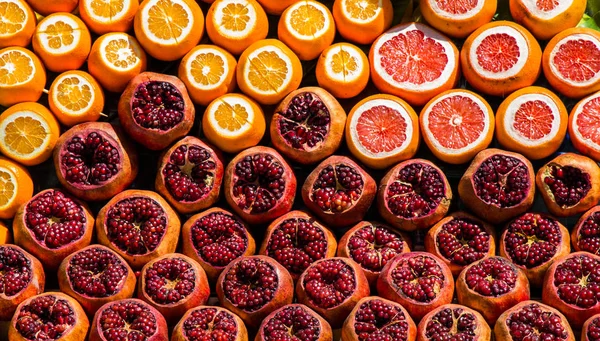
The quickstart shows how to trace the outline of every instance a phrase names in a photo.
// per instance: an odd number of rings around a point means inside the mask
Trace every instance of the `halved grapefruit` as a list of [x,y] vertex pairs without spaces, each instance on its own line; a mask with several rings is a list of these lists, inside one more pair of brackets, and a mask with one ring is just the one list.
[[465,38],[477,28],[491,21],[497,9],[497,1],[481,0],[455,0],[451,1],[443,0],[422,0],[419,2],[420,10],[424,19],[433,27],[450,36],[458,38]]
[[579,152],[592,158],[600,162],[600,115],[597,114],[600,112],[600,91],[585,98],[578,102],[572,110],[569,117],[569,122],[568,129],[573,145]]
[[469,161],[479,152],[488,147],[492,140],[494,129],[494,115],[491,108],[484,98],[473,92],[461,89],[455,89],[444,92],[432,99],[422,110],[420,116],[420,125],[425,143],[436,157],[445,162],[453,164],[461,164]]
[[585,12],[586,4],[586,0],[510,0],[509,4],[511,14],[514,20],[525,27],[537,38],[541,40],[548,40],[558,33],[566,29],[577,25]]

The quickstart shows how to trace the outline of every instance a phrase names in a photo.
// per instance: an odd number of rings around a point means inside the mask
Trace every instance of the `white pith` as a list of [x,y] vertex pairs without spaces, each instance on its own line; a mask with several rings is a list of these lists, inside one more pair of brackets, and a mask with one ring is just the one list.
[[[39,41],[46,51],[51,51],[57,54],[65,54],[70,52],[76,47],[79,42],[81,38],[81,28],[77,22],[70,17],[65,15],[54,15],[49,17],[48,17],[42,22],[38,25],[36,32],[39,36]],[[64,45],[61,39],[61,47],[58,49],[52,48],[48,43],[48,39],[49,35],[46,33],[48,26],[56,24],[58,22],[63,22],[68,25],[72,28],[73,41],[68,45]]]
[[[330,76],[333,79],[339,82],[352,82],[359,78],[361,74],[364,70],[366,66],[363,61],[359,52],[354,47],[341,45],[337,47],[332,49],[331,49],[326,53],[325,58],[325,63],[326,74]],[[343,51],[347,52],[355,61],[357,65],[357,69],[346,76],[344,76],[344,73],[337,73],[333,70],[331,66],[333,57],[338,53],[340,53]]]
[[[33,72],[29,73],[27,78],[23,81],[19,82],[11,83],[10,86],[14,86],[24,84],[32,80],[36,72],[40,72],[40,70],[37,70],[30,56],[23,52],[18,50],[8,50],[0,54],[0,59],[6,54],[18,53],[22,56],[27,58],[30,67],[32,68]],[[6,69],[8,73],[13,73],[18,68],[12,63],[8,63],[1,67],[0,69]]]
[[15,175],[11,169],[4,167],[0,167],[0,173],[4,173],[8,175],[9,176],[9,180],[4,182],[7,183],[11,183],[15,185],[15,189],[12,192],[12,196],[7,200],[7,204],[3,206],[0,206],[0,210],[1,209],[11,204],[12,200],[13,202],[18,193],[19,189],[18,182],[15,176]]
[[[211,90],[220,87],[224,81],[226,76],[229,72],[229,67],[226,61],[227,59],[225,55],[220,51],[216,49],[209,47],[196,50],[187,60],[185,65],[185,69],[188,75],[188,78],[193,85],[197,88],[203,90]],[[196,59],[200,55],[207,54],[211,53],[219,57],[223,62],[223,72],[220,76],[218,81],[214,84],[209,84],[207,85],[196,82],[194,77],[191,73],[192,64]]]
[[439,7],[436,0],[421,0],[429,2],[431,8],[438,16],[455,20],[461,20],[468,19],[474,16],[482,10],[486,0],[478,0],[478,1],[475,7],[465,13],[461,14],[455,14],[447,12]]
[[541,19],[546,20],[552,19],[566,11],[572,5],[574,0],[559,0],[559,5],[553,9],[549,11],[543,11],[538,9],[536,4],[537,0],[517,0],[521,2],[533,16]]
[[118,21],[122,19],[129,10],[131,2],[127,0],[122,0],[123,6],[120,12],[115,13],[111,13],[110,17],[108,18],[96,15],[94,11],[91,6],[91,3],[95,0],[79,0],[83,2],[83,6],[86,8],[88,15],[97,21],[102,22],[109,23]]
[[259,94],[263,94],[267,95],[272,94],[281,90],[288,86],[291,80],[292,76],[292,63],[290,59],[281,49],[276,46],[272,45],[268,45],[259,48],[251,52],[248,56],[247,61],[244,66],[243,73],[245,79],[249,78],[250,67],[253,60],[262,52],[272,52],[276,53],[278,57],[282,59],[286,63],[287,72],[285,77],[280,87],[274,91],[263,91],[260,89],[252,86],[253,91],[257,92]]
[[[314,1],[310,1],[309,0],[297,2],[289,7],[284,18],[287,27],[290,28],[289,31],[292,35],[298,39],[303,40],[311,41],[322,36],[327,32],[329,27],[331,27],[332,23],[330,19],[329,14],[326,7],[322,4]],[[306,36],[301,34],[294,29],[291,22],[292,17],[292,13],[301,6],[311,6],[320,12],[323,16],[324,20],[324,24],[322,28],[314,34],[310,36]]]
[[[216,3],[214,12],[213,21],[214,26],[217,27],[219,32],[231,38],[237,39],[241,39],[247,37],[255,28],[257,24],[257,14],[255,8],[248,1],[244,0],[224,0]],[[241,31],[236,31],[228,29],[223,25],[223,9],[230,4],[240,4],[244,6],[248,11],[249,20],[246,24],[245,28]]]
[[[543,94],[537,94],[533,93],[531,94],[525,94],[515,98],[508,106],[504,118],[504,127],[512,138],[520,143],[520,144],[533,147],[543,144],[553,139],[557,134],[560,126],[559,117],[559,110],[558,106],[554,100],[548,96]],[[553,115],[551,131],[547,135],[540,139],[534,140],[529,139],[522,135],[519,131],[515,129],[513,125],[516,113],[521,106],[526,103],[532,101],[541,101],[550,107]]]
[[[347,18],[352,21],[358,23],[362,24],[366,24],[371,22],[375,20],[380,14],[382,10],[383,5],[382,0],[378,0],[378,5],[374,15],[368,19],[364,20],[359,18],[355,18],[351,16],[353,15],[348,11],[348,3],[347,5],[348,0],[340,0],[342,1],[341,6],[341,8],[345,18]],[[359,0],[355,0],[359,2],[361,1]]]
[[[36,113],[32,111],[26,110],[15,112],[10,115],[10,116],[0,123],[0,135],[3,140],[6,136],[6,129],[9,124],[14,122],[18,118],[22,117],[26,118],[30,118],[34,120],[39,122],[46,132],[51,131],[46,121],[42,118]],[[14,154],[20,155],[27,158],[33,158],[37,156],[47,149],[50,139],[51,134],[46,134],[42,144],[33,152],[29,154],[22,154],[17,151],[10,148],[6,142],[3,143],[6,149],[10,149]]]
[[163,39],[156,36],[154,34],[149,27],[149,10],[157,4],[161,0],[147,0],[143,3],[142,10],[136,15],[141,15],[141,21],[143,30],[153,41],[158,42],[165,45],[175,45],[184,40],[191,32],[192,26],[193,28],[195,18],[194,17],[191,10],[186,3],[180,0],[168,0],[172,3],[180,5],[186,13],[188,19],[188,23],[186,27],[182,29],[180,36],[169,39]]
[[22,10],[25,16],[25,17],[22,23],[22,29],[14,33],[10,33],[4,34],[0,33],[0,37],[7,36],[11,36],[17,33],[17,32],[21,32],[25,27],[26,22],[29,20],[29,14],[28,10],[24,7],[22,2],[15,0],[3,0],[0,2],[11,3],[17,5],[18,8]]
[[[518,74],[522,70],[526,63],[529,56],[529,51],[527,41],[523,35],[517,30],[509,26],[496,26],[481,33],[474,39],[469,52],[470,65],[473,67],[478,74],[486,78],[493,79],[504,79],[512,77]],[[479,60],[476,53],[477,49],[484,39],[491,35],[495,35],[496,34],[506,34],[514,38],[516,41],[520,54],[516,63],[509,69],[503,72],[495,73],[487,71],[479,64]]]
[[599,92],[583,100],[576,105],[573,116],[572,122],[573,132],[576,136],[578,140],[583,142],[587,146],[592,149],[596,151],[600,151],[600,145],[591,140],[584,138],[581,134],[577,122],[579,114],[581,114],[585,105],[591,101],[600,97],[600,92]]
[[[247,100],[242,97],[234,95],[224,95],[218,99],[207,108],[205,115],[208,115],[209,122],[212,122],[212,127],[220,133],[218,134],[231,138],[235,138],[243,134],[249,130],[252,129],[255,118],[255,113],[251,104]],[[248,115],[246,123],[239,129],[235,131],[231,131],[221,128],[216,119],[215,114],[217,110],[222,105],[228,105],[232,107],[236,105],[240,105],[244,108]]]
[[[141,62],[140,56],[141,52],[140,48],[136,43],[132,44],[128,35],[124,33],[113,33],[103,39],[98,50],[103,51],[99,54],[105,65],[111,66],[111,68],[119,70],[126,71],[136,68]],[[125,68],[117,66],[107,59],[105,51],[109,43],[116,40],[124,40],[128,43],[128,48],[124,48],[119,50],[119,54],[124,56],[128,56],[132,54],[130,49],[134,51],[133,55],[135,55],[137,61],[133,64],[127,64],[129,67]]]
[[560,40],[550,52],[550,66],[552,73],[558,77],[564,82],[572,86],[577,87],[585,87],[595,83],[600,79],[600,72],[597,72],[593,77],[588,80],[584,82],[575,82],[569,79],[562,77],[559,71],[553,61],[557,53],[561,46],[570,41],[581,40],[589,41],[595,45],[598,50],[600,50],[600,41],[593,36],[588,34],[583,34],[579,33],[577,34],[569,35]]
[[85,78],[75,74],[62,74],[55,80],[56,84],[60,84],[65,78],[77,78],[80,83],[77,87],[81,88],[86,85],[90,88],[91,97],[86,106],[77,111],[74,111],[63,106],[58,99],[57,95],[59,94],[59,91],[54,91],[52,95],[54,103],[59,107],[62,112],[68,112],[73,115],[77,115],[85,113],[89,109],[93,103],[95,99],[95,95],[92,84],[88,82]]

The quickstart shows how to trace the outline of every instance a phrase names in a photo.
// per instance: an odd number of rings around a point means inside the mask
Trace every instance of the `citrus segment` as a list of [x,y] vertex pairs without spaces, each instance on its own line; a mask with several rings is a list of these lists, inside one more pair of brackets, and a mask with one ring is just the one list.
[[300,0],[257,0],[267,13],[274,15],[281,15],[285,9],[293,4],[302,1]]
[[35,15],[27,3],[22,0],[0,0],[0,49],[9,46],[19,46],[24,47],[29,45],[36,26],[36,19]]
[[598,114],[600,111],[600,92],[596,92],[578,102],[572,110],[569,119],[569,124],[568,129],[573,145],[579,152],[600,162],[600,117]]
[[374,40],[391,26],[393,18],[394,11],[390,0],[335,0],[333,7],[333,17],[338,31],[345,40],[360,44],[371,44]]
[[464,38],[482,25],[491,21],[497,9],[497,1],[477,0],[462,0],[458,1],[438,0],[424,0],[419,2],[421,12],[426,21],[433,27],[450,36],[458,38]]
[[586,7],[586,0],[510,0],[509,4],[511,13],[514,20],[518,23],[524,26],[537,38],[541,40],[548,40],[558,33],[577,25],[582,17]]
[[369,63],[367,57],[363,51],[354,45],[347,43],[337,43],[324,50],[319,59],[316,68],[316,76],[318,84],[338,98],[350,98],[355,96],[365,89],[370,77]]
[[111,32],[126,32],[130,30],[133,24],[133,20],[139,6],[139,2],[135,0],[79,0],[79,11],[81,18],[91,30],[97,34],[103,34]]
[[8,107],[14,104],[27,101],[36,101],[40,98],[44,88],[46,80],[46,74],[43,65],[37,56],[27,49],[20,47],[10,47],[0,50],[0,106]]
[[104,96],[101,87],[92,76],[82,71],[74,70],[63,73],[56,77],[52,84],[48,93],[48,98],[49,106],[51,110],[62,124],[70,126],[80,123],[99,120],[104,104]]
[[[19,207],[31,199],[33,192],[33,182],[27,170],[22,166],[12,161],[2,157],[0,157],[0,219],[12,219]],[[0,223],[0,227],[6,227],[4,225]]]
[[47,16],[51,14],[61,12],[66,13],[70,13],[74,11],[78,4],[79,0],[50,0],[52,1],[44,0],[27,0],[28,3],[36,13],[38,13],[42,16]]

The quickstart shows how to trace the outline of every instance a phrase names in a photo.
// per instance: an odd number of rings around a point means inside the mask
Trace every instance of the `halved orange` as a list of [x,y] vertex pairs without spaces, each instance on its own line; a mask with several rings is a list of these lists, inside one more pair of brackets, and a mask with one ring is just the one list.
[[12,219],[19,207],[29,201],[32,197],[34,188],[32,179],[28,171],[21,165],[3,157],[0,157],[0,219]]
[[103,35],[96,40],[93,45],[88,60],[88,71],[102,86],[105,90],[113,92],[120,92],[124,90],[130,80],[140,73],[146,70],[147,56],[135,38],[125,33],[116,32]]
[[297,2],[302,1],[300,0],[257,0],[267,13],[274,15],[281,15],[286,8]]
[[11,46],[18,46],[25,47],[29,45],[36,26],[36,16],[27,3],[23,0],[0,0],[0,48]]
[[198,4],[193,0],[144,0],[140,5],[134,19],[134,29],[136,37],[146,52],[158,60],[171,61],[181,58],[201,41],[204,31],[204,16]]
[[333,15],[337,30],[344,39],[359,44],[370,44],[391,26],[393,19],[394,11],[390,0],[335,0],[333,7]]
[[39,58],[32,52],[27,49],[20,47],[9,47],[0,50],[0,106],[8,107],[14,104],[22,102],[31,101],[35,102],[41,97],[46,81],[46,72]]
[[127,32],[131,29],[135,15],[139,6],[138,0],[112,0],[108,1],[102,0],[79,0],[79,14],[90,30],[99,35],[111,32]]
[[600,92],[596,92],[578,102],[572,110],[569,116],[569,123],[568,127],[569,135],[574,146],[579,152],[592,158],[600,163],[600,114]]
[[9,244],[13,243],[12,229],[8,229],[10,228],[4,223],[0,221],[0,245],[5,244]]
[[454,0],[450,1],[444,0],[420,0],[419,7],[424,19],[433,27],[450,36],[458,38],[465,38],[477,28],[491,21],[496,12],[497,6],[497,1],[481,0]]
[[315,71],[317,81],[320,87],[325,89],[338,98],[350,98],[355,96],[364,90],[370,78],[369,62],[364,52],[356,46],[345,42],[332,45],[324,50],[318,60]]
[[526,27],[537,39],[544,40],[548,40],[558,33],[563,31],[568,28],[574,27],[578,24],[584,13],[586,8],[586,0],[581,0],[510,0],[509,3],[511,15],[516,22]]
[[255,42],[266,38],[269,28],[269,22],[266,13],[256,0],[217,0],[211,6],[208,11],[206,19],[206,28],[208,36],[213,43],[225,49],[235,55],[239,55],[249,46]]
[[28,4],[31,6],[34,11],[38,13],[42,16],[47,16],[53,13],[62,12],[66,13],[70,13],[74,11],[77,7],[79,0],[27,0]]
[[479,152],[487,148],[493,139],[494,131],[494,113],[487,101],[476,93],[462,89],[454,89],[442,93],[430,100],[424,107],[419,116],[421,130],[425,143],[436,157],[445,162],[453,164],[460,164],[468,162]]
[[51,85],[48,95],[49,108],[63,125],[70,126],[80,123],[92,121],[96,121],[100,118],[104,105],[104,95],[102,89],[96,80],[89,74],[85,72],[76,70],[67,71],[57,76]]

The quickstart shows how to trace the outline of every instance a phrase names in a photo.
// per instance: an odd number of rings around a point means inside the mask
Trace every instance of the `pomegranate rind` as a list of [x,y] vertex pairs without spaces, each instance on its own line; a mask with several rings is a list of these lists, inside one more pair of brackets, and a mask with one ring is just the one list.
[[596,314],[584,322],[581,332],[581,341],[595,341],[596,339],[591,338],[588,336],[588,332],[590,327],[594,321],[600,318],[600,314]]
[[[576,150],[582,154],[592,158],[597,161],[600,161],[600,138],[597,134],[593,132],[587,136],[583,136],[578,123],[580,115],[585,115],[589,117],[588,122],[584,122],[586,130],[591,128],[597,131],[598,125],[594,126],[594,122],[596,122],[597,112],[595,108],[600,100],[600,92],[596,92],[578,102],[573,108],[569,116],[568,130],[571,141]],[[589,111],[586,110],[587,105],[591,107]]]
[[236,334],[232,341],[248,341],[248,332],[244,323],[237,315],[227,309],[216,306],[198,306],[187,311],[176,325],[173,330],[171,341],[190,341],[185,334],[184,328],[184,324],[189,317],[196,311],[207,309],[213,309],[217,311],[217,314],[221,313],[225,313],[231,316],[236,326],[237,333]]
[[585,251],[596,254],[596,255],[600,255],[600,249],[597,249],[594,253],[590,250],[584,250],[579,244],[581,240],[582,235],[581,230],[585,224],[588,219],[594,219],[592,217],[595,213],[600,211],[600,206],[594,206],[589,210],[582,215],[577,222],[572,230],[570,235],[571,239],[572,246],[575,252]]
[[477,1],[475,6],[464,13],[456,14],[448,12],[440,8],[437,0],[425,0],[419,2],[419,8],[426,22],[435,28],[450,36],[457,38],[465,38],[476,29],[482,25],[491,21],[497,9],[497,2],[481,0]]
[[[261,324],[254,340],[255,341],[261,341],[266,340],[265,333],[265,328],[269,320],[273,319],[276,314],[282,310],[287,308],[294,307],[299,307],[309,314],[317,320],[319,324],[318,329],[318,337],[315,339],[310,339],[316,341],[329,341],[333,339],[332,329],[329,323],[313,310],[305,305],[301,304],[289,304],[274,311],[265,318]],[[291,339],[295,339],[296,337],[290,335]]]
[[[465,313],[469,313],[475,316],[475,321],[472,322],[477,325],[473,332],[475,336],[472,340],[475,341],[487,341],[491,340],[491,328],[479,312],[468,307],[458,304],[447,304],[440,306],[426,314],[419,323],[418,328],[417,341],[429,341],[433,339],[426,336],[427,329],[427,325],[436,314],[445,309],[462,309]],[[458,325],[458,319],[452,322]]]
[[540,40],[548,40],[566,28],[576,26],[584,14],[586,7],[586,1],[582,0],[558,1],[554,3],[559,5],[549,11],[540,10],[536,4],[536,1],[520,0],[510,0],[509,2],[511,15],[514,20],[527,28],[534,36]]

